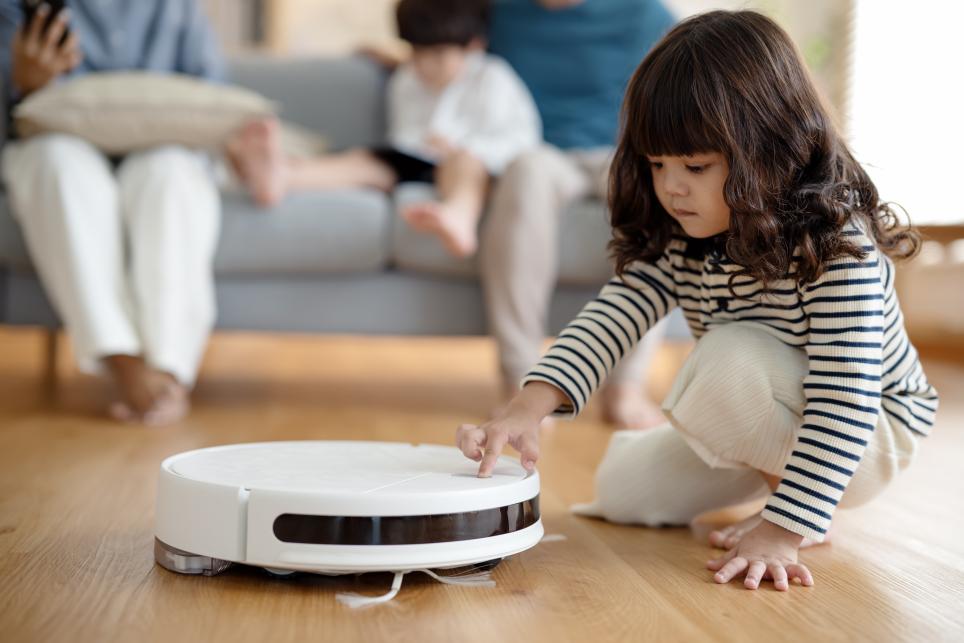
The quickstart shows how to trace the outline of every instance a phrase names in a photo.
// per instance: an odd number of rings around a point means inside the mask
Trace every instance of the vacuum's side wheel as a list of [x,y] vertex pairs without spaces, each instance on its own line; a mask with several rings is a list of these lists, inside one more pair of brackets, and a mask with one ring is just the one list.
[[470,576],[474,574],[482,574],[490,572],[494,569],[502,562],[502,557],[456,567],[444,568],[437,568],[432,571],[442,576]]
[[294,570],[276,568],[264,567],[263,569],[269,574],[274,577],[281,578],[289,578],[298,573]]
[[496,567],[502,562],[503,558],[497,558],[479,563],[472,567],[476,567],[481,571],[491,571]]
[[155,538],[154,553],[156,563],[170,571],[183,574],[213,576],[221,573],[231,566],[232,562],[207,556],[199,555],[184,551],[170,546]]

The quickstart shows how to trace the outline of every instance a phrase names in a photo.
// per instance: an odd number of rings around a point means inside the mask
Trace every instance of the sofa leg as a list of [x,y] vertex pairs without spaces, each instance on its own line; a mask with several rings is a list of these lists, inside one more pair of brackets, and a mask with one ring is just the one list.
[[45,330],[44,347],[44,363],[42,379],[44,388],[48,391],[52,391],[56,388],[57,382],[57,367],[59,347],[59,329],[49,328]]

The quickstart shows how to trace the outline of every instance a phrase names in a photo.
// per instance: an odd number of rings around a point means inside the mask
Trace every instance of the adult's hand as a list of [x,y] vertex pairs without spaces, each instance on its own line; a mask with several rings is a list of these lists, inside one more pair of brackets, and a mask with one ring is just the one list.
[[81,62],[82,58],[76,33],[72,31],[62,44],[60,40],[67,29],[69,11],[63,8],[51,22],[48,28],[44,29],[50,10],[48,5],[44,4],[39,7],[30,23],[19,28],[14,37],[12,47],[12,82],[15,88],[21,95],[25,96],[43,87],[60,75],[74,68]]
[[356,53],[368,58],[374,62],[387,70],[392,71],[409,60],[409,56],[400,51],[391,50],[385,46],[369,45],[363,45],[356,50]]

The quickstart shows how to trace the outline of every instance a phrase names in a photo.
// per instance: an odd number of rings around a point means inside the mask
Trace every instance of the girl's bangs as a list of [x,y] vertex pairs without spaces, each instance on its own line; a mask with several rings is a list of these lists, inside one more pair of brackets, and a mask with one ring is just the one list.
[[723,138],[712,124],[713,119],[704,110],[697,94],[697,84],[694,79],[693,64],[687,56],[675,57],[668,56],[649,61],[648,69],[642,70],[638,91],[627,96],[625,123],[632,147],[639,156],[689,156],[699,153],[724,151]]

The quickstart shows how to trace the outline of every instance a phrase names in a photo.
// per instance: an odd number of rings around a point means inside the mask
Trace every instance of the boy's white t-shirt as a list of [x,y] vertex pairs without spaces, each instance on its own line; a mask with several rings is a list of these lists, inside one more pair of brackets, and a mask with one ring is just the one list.
[[480,52],[473,52],[467,55],[464,68],[455,80],[438,93],[432,92],[419,81],[410,62],[400,67],[390,79],[388,89],[389,143],[401,151],[431,160],[439,160],[425,142],[433,135],[445,139],[453,147],[466,150],[480,160],[492,175],[498,175],[520,152],[536,147],[542,140],[541,120],[531,95],[522,81],[505,61],[498,57]]

